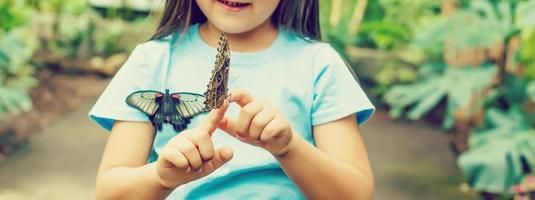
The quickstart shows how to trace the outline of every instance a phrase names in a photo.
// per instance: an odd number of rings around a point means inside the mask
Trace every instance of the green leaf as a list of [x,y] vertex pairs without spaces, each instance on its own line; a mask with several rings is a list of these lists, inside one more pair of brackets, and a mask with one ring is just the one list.
[[417,120],[421,118],[422,116],[428,112],[435,106],[439,103],[441,99],[443,99],[445,95],[445,91],[441,90],[436,90],[429,94],[429,96],[420,101],[408,114],[408,118],[412,120]]
[[448,101],[447,103],[446,110],[444,113],[444,117],[442,124],[442,129],[447,130],[451,130],[449,129],[453,128],[455,122],[454,115],[454,114],[456,107],[452,102]]
[[387,103],[393,106],[405,107],[410,105],[418,101],[426,96],[437,88],[438,83],[436,83],[436,80],[432,80],[428,81],[424,81],[424,83],[396,86],[387,92],[384,97]]
[[526,28],[533,27],[535,26],[535,11],[534,13],[535,7],[535,0],[528,0],[530,1],[521,2],[517,5],[516,14],[516,26],[520,29]]
[[528,96],[532,102],[535,102],[535,81],[531,81],[526,88],[526,92]]
[[[482,91],[485,88],[489,87],[497,71],[497,67],[492,65],[485,65],[475,68],[460,68],[448,67],[440,74],[435,75],[421,76],[426,78],[415,83],[406,85],[394,86],[384,94],[385,102],[390,105],[392,109],[396,109],[391,114],[396,116],[400,116],[402,111],[407,109],[409,119],[417,120],[437,106],[441,99],[447,96],[447,109],[443,124],[444,129],[453,127],[453,120],[452,116],[454,111],[461,107],[468,107],[474,93]],[[475,106],[470,108],[474,111],[484,105],[485,99],[481,99]],[[431,74],[427,70],[426,73]]]

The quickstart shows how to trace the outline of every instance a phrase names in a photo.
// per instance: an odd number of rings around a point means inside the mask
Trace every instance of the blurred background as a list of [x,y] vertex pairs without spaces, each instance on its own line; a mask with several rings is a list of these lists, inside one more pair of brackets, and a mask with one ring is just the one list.
[[[374,118],[361,127],[374,170],[376,182],[376,199],[535,199],[535,129],[535,0],[320,0],[323,39],[331,44],[348,60],[368,94],[378,108]],[[158,0],[1,0],[0,5],[0,199],[93,199],[95,176],[107,136],[106,132],[87,119],[87,113],[112,76],[121,66],[135,45],[148,40],[155,29],[164,3]]]

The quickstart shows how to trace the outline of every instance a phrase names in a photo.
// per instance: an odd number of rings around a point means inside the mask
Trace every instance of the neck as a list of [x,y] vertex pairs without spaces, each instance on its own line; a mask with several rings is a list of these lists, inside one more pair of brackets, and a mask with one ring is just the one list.
[[[278,32],[277,28],[271,24],[270,20],[268,20],[256,28],[249,31],[241,33],[234,34],[226,33],[229,42],[231,51],[244,52],[251,52],[260,51],[265,49],[271,46],[275,40],[277,36]],[[199,31],[202,40],[206,43],[213,47],[217,47],[218,43],[219,36],[221,32],[218,28],[211,23],[207,22],[200,26]]]

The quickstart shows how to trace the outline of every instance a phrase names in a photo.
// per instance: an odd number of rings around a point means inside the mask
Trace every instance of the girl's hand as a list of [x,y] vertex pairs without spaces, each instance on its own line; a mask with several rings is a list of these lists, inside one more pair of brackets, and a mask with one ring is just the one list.
[[213,144],[211,138],[212,133],[214,132],[222,118],[228,106],[227,102],[221,108],[210,112],[209,114],[199,126],[192,129],[186,130],[173,138],[168,142],[162,151],[156,163],[156,175],[157,180],[164,188],[173,189],[181,185],[203,177],[211,173],[231,159],[233,155],[232,149],[225,147],[220,149],[214,150]]
[[280,156],[284,155],[290,151],[292,142],[291,142],[294,135],[290,124],[288,121],[275,107],[268,103],[254,98],[248,93],[242,90],[237,90],[232,92],[229,102],[235,102],[242,107],[237,120],[226,118],[228,117],[223,118],[219,127],[220,128],[231,135],[246,143],[264,148],[275,156]]

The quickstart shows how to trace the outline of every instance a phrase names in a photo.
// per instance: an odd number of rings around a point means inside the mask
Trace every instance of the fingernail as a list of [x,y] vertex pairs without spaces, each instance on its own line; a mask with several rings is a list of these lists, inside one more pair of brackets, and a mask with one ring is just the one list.
[[191,167],[188,167],[186,170],[186,172],[191,172]]
[[198,173],[201,173],[203,168],[202,167],[200,168],[194,172]]

